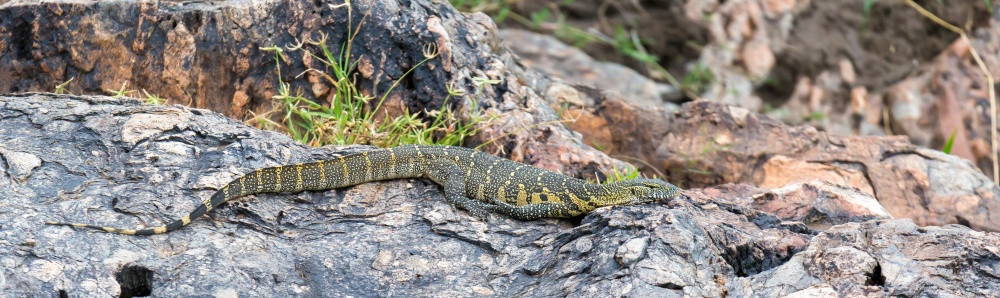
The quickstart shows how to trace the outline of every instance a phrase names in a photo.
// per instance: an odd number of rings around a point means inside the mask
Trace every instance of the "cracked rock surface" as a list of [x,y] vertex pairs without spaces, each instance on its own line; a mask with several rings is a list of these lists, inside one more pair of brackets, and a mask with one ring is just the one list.
[[[867,220],[861,217],[839,216],[832,218],[828,229],[820,230],[792,219],[754,209],[754,199],[767,192],[744,184],[685,190],[684,195],[665,203],[600,209],[578,220],[519,221],[492,214],[485,222],[446,204],[437,185],[422,179],[386,181],[327,191],[256,195],[226,204],[178,231],[150,237],[103,234],[42,225],[51,219],[129,227],[155,226],[183,215],[224,183],[255,168],[326,158],[370,149],[353,147],[310,149],[276,133],[257,130],[213,112],[176,106],[148,106],[132,100],[41,94],[0,96],[0,262],[0,292],[12,295],[116,296],[122,294],[165,296],[368,296],[374,293],[393,296],[617,296],[762,296],[827,293],[870,296],[901,295],[939,295],[980,296],[1000,292],[1000,235],[952,225],[920,228],[908,219]],[[864,195],[852,190],[828,198]],[[815,186],[809,189],[842,190]]]
[[[352,27],[355,31],[351,53],[358,65],[356,83],[365,94],[387,94],[387,112],[438,110],[451,95],[448,88],[459,88],[466,96],[449,101],[462,115],[474,109],[497,118],[465,142],[492,154],[577,177],[604,180],[603,174],[629,166],[610,156],[640,163],[647,174],[657,174],[684,188],[740,183],[775,189],[819,179],[855,189],[875,198],[894,218],[909,218],[921,226],[960,224],[981,231],[1000,231],[1000,188],[974,164],[957,157],[921,147],[927,143],[896,136],[843,136],[806,126],[790,126],[743,108],[703,101],[675,105],[662,102],[672,92],[619,67],[604,64],[592,69],[593,60],[553,40],[516,32],[499,32],[487,15],[459,13],[442,1],[352,1],[350,6],[320,1],[117,2],[109,1],[10,1],[0,5],[0,28],[0,92],[49,91],[75,77],[65,89],[76,94],[117,89],[127,80],[129,89],[141,89],[194,107],[207,108],[236,118],[266,113],[277,90],[279,65],[281,81],[290,83],[292,90],[305,90],[320,103],[337,94],[320,74],[305,69],[324,68],[323,63],[302,52],[288,52],[290,58],[278,64],[264,47],[299,44],[302,40],[325,36],[330,49],[342,48]],[[761,103],[745,73],[766,73],[768,59],[739,59],[725,48],[764,54],[767,44],[786,48],[768,31],[787,27],[747,26],[755,32],[750,40],[742,31],[720,31],[725,23],[740,29],[763,13],[789,20],[797,17],[824,18],[812,9],[839,14],[838,3],[802,2],[803,6],[788,6],[793,2],[739,0],[720,5],[695,0],[665,16],[692,31],[704,26],[722,41],[706,48],[709,59],[731,66],[718,72],[720,86],[710,88],[718,101],[751,106]],[[969,81],[978,71],[934,71],[941,77],[964,78],[940,85],[957,92],[940,98],[968,98],[970,108],[987,102],[965,93],[983,93]],[[184,121],[156,115],[134,119],[122,141],[137,144],[152,132]],[[7,149],[15,180],[23,181],[34,163],[30,153]],[[438,49],[440,54],[406,76],[402,74],[423,60],[428,44]],[[850,113],[881,116],[881,99],[862,112],[852,108]],[[921,94],[910,89],[936,85],[917,80],[898,94]],[[803,94],[820,94],[825,84],[817,78],[814,88],[805,85]],[[549,53],[528,45],[536,42],[563,53]],[[955,148],[962,148],[968,133],[959,130]],[[963,123],[983,128],[978,115]],[[973,141],[973,148],[982,153],[987,143]],[[165,149],[185,150],[181,144],[164,144]],[[610,85],[629,89],[622,93],[606,90]],[[718,14],[719,18],[702,19],[703,11]],[[559,63],[579,66],[568,70],[555,68]],[[391,81],[406,77],[389,93]],[[549,76],[570,74],[565,82]],[[361,27],[359,17],[363,11],[368,17]],[[959,122],[953,117],[942,128]],[[915,117],[933,123],[935,117]],[[521,53],[521,60],[504,46]],[[908,24],[926,26],[904,17]],[[948,57],[942,64],[959,63]],[[686,10],[695,14],[673,16]],[[946,105],[941,111],[959,108]]]

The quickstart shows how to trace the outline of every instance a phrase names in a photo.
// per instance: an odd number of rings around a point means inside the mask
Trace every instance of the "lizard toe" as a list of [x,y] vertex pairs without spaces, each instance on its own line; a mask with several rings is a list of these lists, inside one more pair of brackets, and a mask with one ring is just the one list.
[[489,212],[484,209],[477,209],[479,210],[474,210],[470,211],[471,215],[476,218],[481,219],[479,220],[485,221],[489,218],[488,217]]

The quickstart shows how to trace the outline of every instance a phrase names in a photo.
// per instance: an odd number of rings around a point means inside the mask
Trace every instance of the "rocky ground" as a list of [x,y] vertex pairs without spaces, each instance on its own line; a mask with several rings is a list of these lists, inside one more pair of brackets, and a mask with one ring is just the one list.
[[[945,154],[914,134],[904,136],[852,136],[848,134],[889,134],[879,122],[908,128],[904,115],[916,116],[981,107],[981,88],[968,57],[970,46],[954,39],[932,68],[865,70],[871,60],[832,60],[790,75],[795,90],[785,93],[759,87],[760,74],[786,74],[781,65],[805,63],[802,49],[778,45],[809,36],[808,20],[832,11],[830,4],[813,1],[729,1],[714,6],[691,0],[681,6],[686,26],[704,26],[709,46],[698,54],[720,78],[694,103],[669,85],[643,78],[643,72],[599,62],[550,38],[522,31],[499,30],[485,14],[461,14],[445,3],[429,1],[354,1],[351,9],[325,2],[89,3],[11,1],[0,6],[0,90],[12,94],[0,97],[0,256],[0,290],[14,295],[297,296],[443,295],[454,296],[721,296],[838,295],[845,296],[928,295],[987,296],[1000,291],[1000,190],[983,171],[981,155]],[[583,178],[596,178],[638,159],[687,191],[666,203],[601,209],[580,219],[521,222],[497,215],[481,221],[445,203],[437,185],[421,179],[366,184],[333,191],[259,195],[225,205],[180,231],[143,238],[85,232],[41,224],[50,220],[83,221],[122,227],[154,226],[182,215],[227,181],[254,168],[320,159],[367,150],[368,146],[307,148],[278,133],[257,130],[235,120],[266,111],[278,87],[274,55],[259,48],[290,44],[309,36],[330,36],[331,48],[340,48],[351,28],[359,28],[353,42],[359,88],[378,95],[423,57],[427,43],[435,45],[441,55],[412,73],[390,93],[390,108],[438,109],[456,86],[467,94],[449,103],[467,113],[473,107],[498,118],[467,143],[507,158]],[[321,76],[305,70],[318,62],[296,57],[280,61],[282,80],[322,101],[334,94]],[[66,90],[80,95],[120,89],[124,82],[189,106],[146,105],[134,100],[19,92],[51,90],[72,78]],[[827,120],[777,117],[816,126],[791,126],[756,112],[774,98],[796,113],[828,112]],[[971,45],[993,62],[992,19],[977,18]],[[986,117],[959,120],[973,154]],[[830,111],[844,87],[859,106]],[[874,20],[898,20],[895,11],[876,10]],[[857,121],[840,123],[841,112]],[[363,15],[364,26],[348,26]]]
[[[543,8],[563,13],[567,24],[606,36],[615,34],[617,28],[630,28],[646,39],[646,50],[680,80],[703,71],[702,90],[695,98],[743,107],[793,125],[806,124],[837,135],[902,135],[917,145],[941,150],[954,134],[951,153],[971,161],[991,178],[994,174],[990,150],[990,104],[986,75],[975,61],[973,50],[983,59],[985,69],[995,78],[1000,71],[1000,43],[996,38],[1000,25],[985,1],[913,1],[937,17],[967,32],[968,40],[934,22],[903,1],[803,1],[791,0],[757,1],[743,0],[731,1],[691,0],[683,1],[637,1],[611,4],[607,1],[578,1],[558,6],[559,1],[524,1],[514,5],[514,11],[526,15]],[[667,106],[694,99],[642,75],[657,76],[656,72],[605,43],[590,43],[583,50],[567,49],[553,38],[519,30],[504,30],[505,38],[532,42],[509,42],[510,48],[535,70],[567,81],[616,91],[634,102]],[[601,61],[616,61],[637,70],[638,78],[623,70],[620,64],[592,61],[587,54]],[[512,28],[527,27],[508,18],[503,25]],[[556,25],[544,22],[542,30]]]
[[1000,290],[997,265],[1000,234],[975,231],[963,226],[920,227],[909,219],[895,219],[872,197],[855,189],[818,181],[768,191],[743,184],[692,189],[667,203],[600,209],[578,221],[548,220],[525,222],[494,215],[484,222],[446,204],[437,185],[421,179],[366,184],[333,191],[260,195],[231,204],[181,230],[160,236],[138,237],[88,232],[41,224],[45,221],[83,221],[122,227],[154,226],[186,214],[215,188],[255,168],[320,159],[367,149],[363,147],[310,149],[276,133],[256,130],[213,112],[186,108],[144,105],[137,101],[108,98],[30,94],[0,98],[0,136],[6,173],[0,180],[0,189],[5,195],[0,211],[6,222],[0,231],[0,260],[5,265],[0,285],[10,295],[94,295],[341,296],[397,295],[594,296],[771,296],[792,294],[893,295],[914,296],[947,293],[982,297]]

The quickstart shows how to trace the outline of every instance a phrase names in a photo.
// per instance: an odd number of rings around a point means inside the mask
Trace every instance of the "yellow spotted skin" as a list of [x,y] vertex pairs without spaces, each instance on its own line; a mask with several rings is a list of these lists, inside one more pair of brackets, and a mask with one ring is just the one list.
[[443,186],[446,201],[483,219],[489,211],[524,220],[552,217],[560,218],[577,216],[603,206],[624,205],[662,201],[676,196],[681,189],[664,181],[653,179],[636,179],[601,185],[534,167],[462,147],[442,146],[410,145],[372,151],[315,162],[257,169],[232,181],[205,200],[187,215],[164,226],[135,230],[74,223],[49,222],[45,224],[68,226],[129,235],[148,235],[161,234],[181,228],[225,202],[234,198],[252,194],[334,189],[374,181],[404,178],[427,178]]

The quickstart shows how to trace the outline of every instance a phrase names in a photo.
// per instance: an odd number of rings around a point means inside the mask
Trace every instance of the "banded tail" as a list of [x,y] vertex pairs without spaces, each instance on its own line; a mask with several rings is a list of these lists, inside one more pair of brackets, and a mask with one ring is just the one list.
[[80,223],[46,222],[47,225],[67,226],[110,233],[145,236],[165,233],[181,228],[225,202],[245,195],[265,193],[296,192],[307,190],[325,190],[381,180],[404,178],[414,178],[422,176],[426,168],[424,154],[429,153],[430,148],[415,146],[376,150],[315,162],[258,169],[234,180],[205,200],[195,209],[187,215],[166,225],[144,229],[124,229]]
[[[203,202],[193,211],[179,219],[172,222],[166,225],[152,228],[142,229],[124,229],[79,223],[46,222],[47,225],[68,226],[78,228],[83,228],[96,230],[111,233],[145,236],[164,233],[178,229],[190,223],[192,218],[197,218],[205,214],[209,211],[231,198],[227,198],[224,192],[221,190],[216,192],[213,196]],[[229,184],[231,185],[237,181],[235,181]]]

